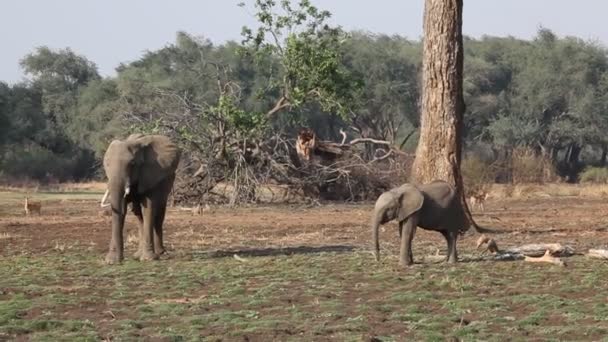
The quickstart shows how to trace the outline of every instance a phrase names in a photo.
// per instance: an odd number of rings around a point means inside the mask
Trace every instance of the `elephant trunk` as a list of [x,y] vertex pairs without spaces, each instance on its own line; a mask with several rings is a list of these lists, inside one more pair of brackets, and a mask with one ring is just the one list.
[[379,230],[381,214],[375,213],[372,218],[371,224],[372,228],[372,236],[374,243],[374,248],[376,260],[379,261],[380,259],[380,253],[379,234]]

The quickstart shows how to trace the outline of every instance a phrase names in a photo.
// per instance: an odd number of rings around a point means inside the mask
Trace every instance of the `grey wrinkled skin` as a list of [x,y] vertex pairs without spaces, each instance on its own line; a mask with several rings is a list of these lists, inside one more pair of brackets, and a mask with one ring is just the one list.
[[112,232],[110,244],[105,260],[109,264],[120,263],[124,258],[124,252],[123,229],[128,203],[132,204],[133,213],[137,216],[139,223],[139,246],[135,256],[141,260],[155,260],[165,252],[163,241],[163,224],[165,216],[167,199],[172,188],[175,177],[175,173],[180,157],[180,149],[165,136],[133,134],[124,140],[115,140],[111,142],[105,154],[103,163],[108,182],[109,197],[112,210]]
[[455,189],[449,184],[443,181],[435,181],[423,185],[405,184],[381,194],[375,204],[371,221],[372,234],[376,259],[380,260],[379,226],[393,220],[397,220],[399,224],[400,248],[399,265],[404,267],[413,264],[412,243],[417,227],[440,232],[447,241],[448,256],[447,261],[453,263],[457,261],[456,241],[460,232],[467,229],[469,225],[464,214]]

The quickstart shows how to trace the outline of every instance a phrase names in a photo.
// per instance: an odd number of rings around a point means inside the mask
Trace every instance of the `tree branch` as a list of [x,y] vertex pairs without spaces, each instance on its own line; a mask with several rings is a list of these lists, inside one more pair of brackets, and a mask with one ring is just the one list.
[[383,140],[379,140],[371,138],[358,138],[349,142],[350,145],[354,145],[355,144],[368,142],[390,146],[391,144],[390,142]]
[[271,117],[278,112],[290,106],[291,104],[288,99],[284,96],[282,96],[271,110],[266,113],[266,117],[269,118]]

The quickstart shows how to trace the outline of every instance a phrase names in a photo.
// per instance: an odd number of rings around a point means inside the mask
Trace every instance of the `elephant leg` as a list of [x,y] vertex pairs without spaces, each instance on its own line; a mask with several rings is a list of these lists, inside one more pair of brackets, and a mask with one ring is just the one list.
[[454,231],[441,231],[442,234],[445,238],[447,242],[447,254],[448,252],[447,259],[446,259],[448,263],[456,263],[457,261],[457,255],[456,244],[458,233],[457,231],[453,232]]
[[165,216],[166,210],[166,203],[164,204],[161,203],[156,214],[154,226],[154,251],[159,255],[163,255],[166,251],[163,242],[163,224]]
[[142,245],[143,237],[142,239],[144,223],[142,211],[141,203],[139,199],[137,199],[133,201],[132,206],[132,211],[137,218],[139,223],[138,230],[138,248],[134,255],[134,258],[139,259],[142,250]]
[[106,254],[105,261],[108,264],[113,264],[120,263],[124,258],[124,248],[123,231],[125,218],[126,208],[126,201],[122,210],[119,208],[115,208],[122,211],[120,213],[115,211],[112,214],[112,232],[110,244],[108,253]]
[[163,241],[163,225],[165,217],[168,198],[171,192],[172,187],[174,182],[175,176],[173,175],[164,180],[159,186],[158,191],[155,195],[154,202],[155,200],[154,208],[156,209],[154,227],[154,248],[156,253],[160,255],[166,252]]
[[143,210],[143,226],[140,243],[140,252],[139,259],[142,261],[154,260],[158,259],[158,255],[154,253],[153,242],[153,230],[155,213],[153,199],[147,196],[142,200]]
[[412,241],[414,237],[418,222],[417,215],[413,215],[402,223],[399,224],[403,226],[403,233],[401,237],[400,256],[399,265],[403,267],[408,266],[413,264]]

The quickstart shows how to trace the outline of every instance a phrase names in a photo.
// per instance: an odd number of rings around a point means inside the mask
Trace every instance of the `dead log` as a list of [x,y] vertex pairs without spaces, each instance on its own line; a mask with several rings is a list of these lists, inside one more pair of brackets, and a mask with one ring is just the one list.
[[561,266],[566,266],[565,262],[560,259],[560,258],[552,256],[552,255],[551,251],[547,249],[543,255],[543,256],[539,257],[535,257],[525,256],[524,260],[528,262],[542,262],[555,264]]
[[[546,262],[564,266],[566,265],[559,257],[574,255],[574,250],[568,246],[564,246],[558,243],[540,244],[530,244],[509,248],[505,250],[499,250],[495,241],[485,235],[481,235],[476,244],[478,249],[482,246],[486,245],[485,249],[494,255],[494,260],[514,260],[523,259],[529,262]],[[608,250],[606,255],[608,259]]]
[[505,252],[520,254],[531,257],[539,257],[545,255],[547,250],[553,256],[570,256],[574,254],[574,250],[569,246],[564,246],[558,243],[539,243],[535,244],[528,244],[517,247],[514,247],[506,249]]
[[585,255],[592,258],[607,259],[608,259],[608,250],[604,249],[589,249],[588,253]]

